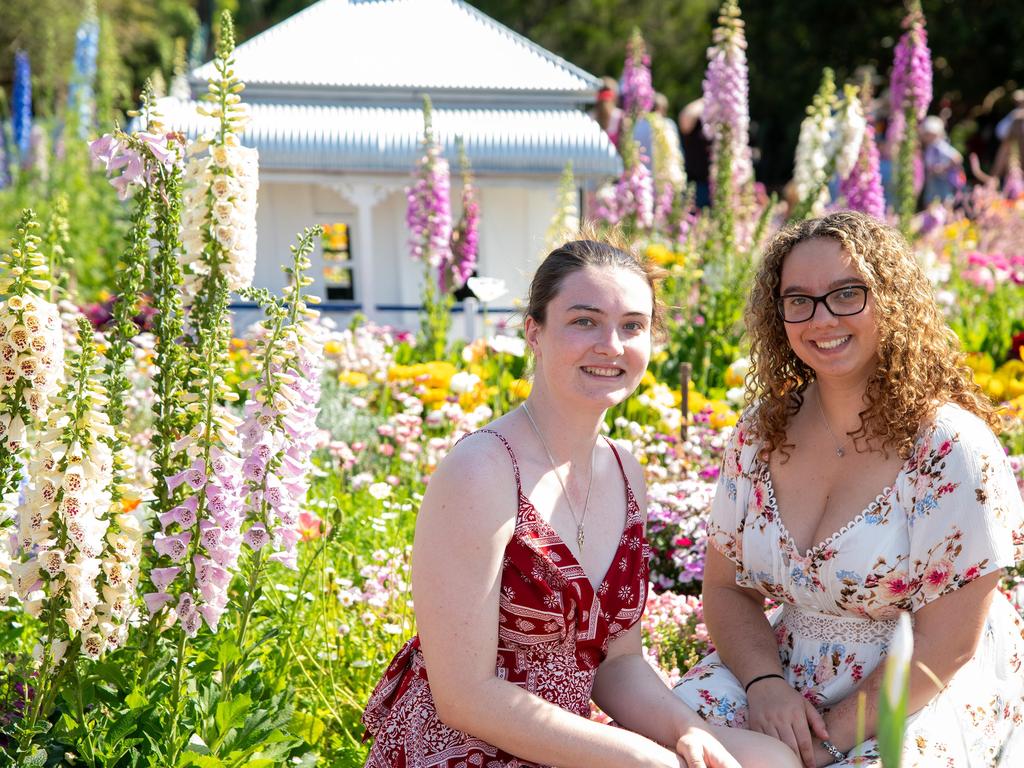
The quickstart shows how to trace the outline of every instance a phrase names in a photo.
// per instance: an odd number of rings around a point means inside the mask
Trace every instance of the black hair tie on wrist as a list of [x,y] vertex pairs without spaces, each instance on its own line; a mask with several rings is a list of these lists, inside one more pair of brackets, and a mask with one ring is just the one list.
[[758,676],[747,683],[744,688],[744,693],[746,694],[751,686],[759,681],[772,678],[785,679],[781,674],[775,673],[771,673]]

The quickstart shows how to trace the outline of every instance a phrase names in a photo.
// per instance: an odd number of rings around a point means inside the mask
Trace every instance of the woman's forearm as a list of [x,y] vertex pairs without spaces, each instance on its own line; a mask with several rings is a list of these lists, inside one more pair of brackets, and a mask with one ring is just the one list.
[[[912,657],[910,669],[907,714],[912,714],[923,708],[935,697],[954,675],[973,655],[973,647],[970,652],[948,653],[943,644],[934,643],[915,634],[915,650]],[[858,700],[862,694],[865,699],[865,738],[872,738],[877,733],[878,702],[884,676],[884,659],[873,671],[862,680],[855,691],[831,708],[825,717],[831,740],[839,749],[846,751],[854,746],[858,740],[856,729]],[[922,664],[931,674],[922,670]]]
[[638,734],[592,721],[569,712],[511,683],[496,678],[482,682],[471,691],[463,691],[456,704],[439,713],[443,722],[527,761],[569,768],[620,768],[624,766],[672,766],[677,764],[673,753]]
[[765,615],[761,599],[755,599],[730,586],[715,586],[704,590],[704,620],[721,659],[743,686],[760,675],[771,674],[781,674],[782,668],[774,633]]
[[593,690],[593,699],[602,710],[620,725],[669,748],[673,748],[680,735],[689,728],[704,725],[700,717],[676,697],[646,661],[639,654],[627,654],[608,661],[599,670]]

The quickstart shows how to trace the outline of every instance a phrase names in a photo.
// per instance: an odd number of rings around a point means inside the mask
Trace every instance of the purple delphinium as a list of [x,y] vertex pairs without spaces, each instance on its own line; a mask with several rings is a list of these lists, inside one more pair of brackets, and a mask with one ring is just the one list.
[[3,189],[11,185],[10,166],[10,148],[8,142],[7,131],[0,122],[0,189]]
[[78,119],[78,133],[83,139],[92,127],[94,106],[93,95],[93,85],[96,73],[99,36],[99,24],[93,8],[77,28],[74,58],[74,70],[68,93],[68,102],[69,110],[76,112]]
[[[713,33],[713,44],[707,51],[708,65],[703,83],[704,109],[702,119],[706,137],[712,141],[712,164],[715,169],[723,151],[723,142],[729,141],[734,188],[738,189],[753,177],[749,145],[748,72],[745,50],[747,45],[737,0],[726,0],[721,9],[718,26]],[[712,178],[717,175],[713,169]]]
[[424,122],[423,155],[419,161],[414,183],[407,190],[408,205],[406,219],[410,234],[409,244],[412,257],[416,260],[427,262],[431,268],[438,269],[444,264],[451,261],[450,241],[452,224],[450,202],[450,173],[448,163],[441,155],[441,149],[435,142],[431,122],[431,109],[429,99],[424,99]]
[[654,93],[650,68],[650,57],[646,50],[645,42],[638,28],[634,29],[627,45],[621,90],[624,110],[634,116],[641,113],[650,112],[654,104]]
[[32,119],[32,107],[31,74],[28,53],[19,50],[15,55],[14,78],[12,96],[12,127],[14,143],[18,150],[20,162],[25,162],[28,156],[30,148]]
[[849,176],[841,180],[840,191],[849,208],[869,214],[884,221],[885,201],[879,165],[879,152],[875,141],[873,125],[867,124],[857,160]]
[[908,107],[912,108],[918,122],[925,118],[933,93],[933,74],[924,16],[919,3],[913,2],[902,24],[906,30],[895,46],[893,67],[890,84],[890,120],[886,139],[894,146],[902,140],[905,127],[905,115]]

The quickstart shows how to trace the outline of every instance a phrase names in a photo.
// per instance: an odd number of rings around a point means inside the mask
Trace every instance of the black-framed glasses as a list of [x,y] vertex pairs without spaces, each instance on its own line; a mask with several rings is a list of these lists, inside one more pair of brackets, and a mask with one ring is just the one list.
[[788,294],[780,297],[776,303],[778,311],[783,320],[788,323],[799,323],[809,321],[813,316],[819,303],[823,304],[834,317],[855,315],[863,311],[866,306],[868,287],[860,285],[850,285],[838,288],[819,296],[796,294]]

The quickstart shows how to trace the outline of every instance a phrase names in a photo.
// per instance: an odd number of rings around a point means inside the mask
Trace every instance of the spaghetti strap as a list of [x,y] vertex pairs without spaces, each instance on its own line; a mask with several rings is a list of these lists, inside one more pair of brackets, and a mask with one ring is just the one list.
[[459,442],[472,434],[481,433],[485,433],[492,434],[500,440],[509,454],[514,472],[517,492],[517,499],[521,499],[523,495],[522,492],[520,471],[516,457],[511,446],[505,437],[497,431],[490,429],[484,428],[463,436]]
[[619,467],[628,493],[631,494],[632,490],[630,484],[617,448],[614,442],[610,438],[606,437],[604,438],[612,450]]

